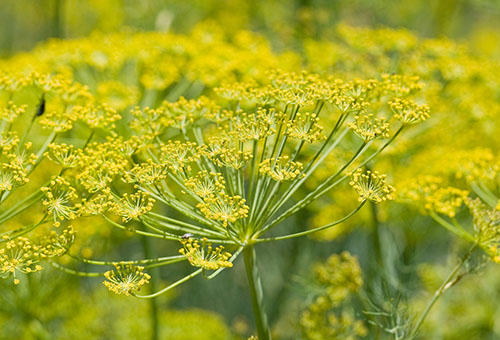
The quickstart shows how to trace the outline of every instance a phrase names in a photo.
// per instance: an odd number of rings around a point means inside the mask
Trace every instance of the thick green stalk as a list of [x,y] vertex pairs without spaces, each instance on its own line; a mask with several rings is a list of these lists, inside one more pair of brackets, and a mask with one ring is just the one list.
[[244,252],[244,260],[251,296],[255,321],[259,340],[272,340],[267,318],[264,308],[264,302],[263,291],[259,273],[257,264],[256,263],[256,257],[254,245],[245,247]]

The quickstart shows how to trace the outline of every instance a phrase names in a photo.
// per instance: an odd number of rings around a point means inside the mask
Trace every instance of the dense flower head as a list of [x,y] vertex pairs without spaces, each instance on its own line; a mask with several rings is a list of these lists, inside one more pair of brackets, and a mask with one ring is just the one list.
[[494,181],[500,173],[500,164],[497,156],[493,152],[492,150],[483,148],[477,148],[470,150],[465,150],[457,151],[453,156],[453,160],[449,160],[450,167],[457,178],[464,178],[467,182],[484,181]]
[[114,122],[121,119],[121,115],[113,108],[109,105],[105,103],[97,105],[90,104],[85,106],[77,106],[73,108],[74,115],[76,115],[91,128],[94,129],[100,128],[105,129],[112,129],[115,127]]
[[19,273],[28,274],[40,271],[44,268],[40,265],[40,261],[64,255],[74,242],[75,236],[75,231],[71,225],[58,233],[52,229],[49,234],[42,237],[38,240],[34,241],[22,236],[12,238],[4,233],[1,242],[5,242],[5,246],[0,249],[0,277],[12,277],[14,284],[18,285],[20,281],[18,275]]
[[49,234],[40,239],[39,243],[40,249],[39,253],[41,258],[44,259],[50,258],[56,256],[63,256],[69,249],[73,244],[75,240],[76,232],[73,226],[68,226],[58,233],[54,230],[51,230]]
[[154,163],[151,159],[143,163],[134,165],[134,167],[125,173],[124,181],[131,183],[147,184],[149,185],[157,183],[163,180],[167,177],[168,171],[168,165],[164,164],[160,164]]
[[168,165],[170,171],[177,173],[178,172],[182,174],[185,171],[191,171],[191,163],[196,162],[200,156],[198,148],[196,143],[192,142],[188,142],[174,141],[169,140],[168,142],[160,146],[161,153],[160,158],[161,162]]
[[299,112],[292,121],[288,121],[287,128],[287,135],[292,138],[305,141],[309,143],[312,143],[316,141],[321,140],[326,138],[326,136],[322,134],[323,128],[319,123],[319,118],[316,114],[308,112],[303,114]]
[[[34,194],[40,196],[56,226],[65,220],[81,217],[108,222],[108,226],[165,240],[178,240],[183,233],[181,254],[194,266],[206,270],[229,268],[237,256],[255,243],[275,241],[274,237],[260,237],[266,232],[334,188],[348,177],[354,166],[365,166],[386,147],[376,150],[377,143],[365,143],[374,139],[391,137],[389,123],[399,129],[394,138],[408,125],[428,118],[428,109],[419,93],[423,85],[419,77],[375,74],[365,75],[307,71],[294,54],[276,55],[265,41],[248,32],[227,35],[218,27],[194,29],[190,36],[160,33],[120,33],[105,35],[96,33],[87,38],[45,43],[25,57],[0,62],[0,69],[15,69],[26,63],[20,74],[0,76],[0,117],[7,125],[19,119],[25,119],[36,138],[35,148],[23,134],[2,131],[0,142],[3,162],[0,175],[0,204],[8,192],[27,182],[32,171],[38,163],[59,173]],[[105,274],[105,285],[114,293],[130,295],[150,280],[150,276],[130,263],[121,263]],[[367,199],[376,202],[392,199],[394,190],[378,172],[353,171],[352,184],[360,196],[359,209]],[[330,260],[339,275],[350,276],[350,284],[323,267],[316,272],[322,285],[345,285],[341,292],[354,293],[363,283],[338,262],[344,261],[357,268],[354,260],[343,253],[342,260]],[[67,254],[74,241],[74,230],[69,227],[53,232],[41,241],[40,259]],[[333,309],[342,298],[329,288],[327,297],[318,300],[311,313]],[[330,318],[361,336],[364,328],[347,314]],[[133,262],[167,264],[184,258],[177,255],[165,260],[153,259]],[[32,101],[25,103],[18,91],[31,91]],[[234,257],[221,246],[212,248],[211,242],[236,249]],[[332,161],[339,149],[350,157]],[[325,171],[327,178],[318,180],[316,170]],[[298,233],[275,238],[285,239],[303,235]],[[109,217],[110,212],[121,217],[121,222]],[[133,220],[134,229],[123,226]],[[49,139],[40,143],[40,133]],[[91,235],[95,226],[86,227]],[[96,265],[104,261],[91,261]]]
[[[274,126],[276,115],[275,110],[271,109],[267,110],[262,108],[258,108],[255,114],[249,114],[242,112],[231,113],[231,116],[236,118],[235,124],[237,124],[234,129],[237,138],[243,142],[262,139],[272,135],[276,132]],[[229,117],[229,112],[224,114]]]

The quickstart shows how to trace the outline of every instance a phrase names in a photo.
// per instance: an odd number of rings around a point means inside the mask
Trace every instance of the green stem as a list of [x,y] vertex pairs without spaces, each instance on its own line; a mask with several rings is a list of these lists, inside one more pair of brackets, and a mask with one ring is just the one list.
[[43,193],[42,191],[38,189],[18,203],[3,213],[0,217],[0,223],[3,223],[7,220],[15,216],[31,206],[32,204],[36,203],[39,199],[43,197]]
[[[323,183],[305,197],[266,225],[262,230],[266,230],[279,223],[297,211],[303,208],[330,190],[348,177],[349,176],[345,175],[335,182],[331,183],[335,178],[341,174],[341,171],[345,170],[347,166],[354,162],[361,152],[359,150],[348,163],[346,167],[345,164],[337,173],[331,176]],[[354,171],[364,166],[389,146],[392,141],[402,132],[404,125],[402,125],[390,139],[381,147],[360,164],[355,167],[352,171]]]
[[474,244],[469,250],[461,259],[459,263],[457,264],[435,293],[420,316],[411,334],[410,339],[414,339],[417,334],[419,329],[433,306],[442,295],[446,291],[457,282],[456,277],[458,273],[466,261],[469,259],[477,245],[478,244]]
[[44,214],[44,215],[40,221],[30,226],[26,227],[19,228],[15,230],[10,231],[12,232],[3,233],[4,237],[0,239],[0,243],[6,242],[6,241],[17,238],[30,232],[35,229],[39,226],[45,223],[45,219],[47,216],[47,214]]
[[474,236],[467,232],[461,227],[459,229],[452,224],[447,221],[436,213],[432,211],[429,211],[429,215],[437,222],[448,230],[460,237],[471,242],[474,242],[475,240]]
[[248,246],[243,250],[245,267],[250,290],[254,315],[258,336],[259,340],[272,340],[267,318],[267,316],[264,310],[264,302],[263,291],[259,273],[257,264],[256,263],[256,254],[253,246]]
[[494,208],[497,206],[498,202],[498,198],[493,195],[485,186],[477,183],[471,183],[471,187],[476,194],[485,202],[491,207]]
[[88,264],[108,266],[120,263],[141,265],[147,268],[152,264],[170,264],[186,260],[186,257],[183,255],[179,255],[140,260],[129,260],[121,261],[123,260],[115,261],[101,261],[83,258],[76,256],[67,253],[68,256],[76,261]]
[[92,272],[83,272],[68,268],[57,263],[53,261],[49,261],[50,264],[54,267],[65,273],[78,276],[85,277],[97,277],[104,276],[104,273]]

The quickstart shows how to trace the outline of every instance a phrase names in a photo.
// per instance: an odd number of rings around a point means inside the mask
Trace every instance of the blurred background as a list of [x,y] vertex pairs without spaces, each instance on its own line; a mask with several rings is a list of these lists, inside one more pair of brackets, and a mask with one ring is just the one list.
[[[165,31],[186,34],[201,22],[213,21],[227,32],[246,29],[256,32],[269,40],[273,49],[278,52],[292,50],[302,54],[304,40],[335,40],[339,33],[338,25],[372,28],[388,27],[408,30],[419,38],[447,38],[468,46],[471,54],[494,59],[500,57],[500,0],[336,0],[274,0],[258,1],[224,0],[0,0],[0,19],[3,24],[0,34],[0,55],[6,57],[31,49],[50,38],[77,38],[87,36],[93,32]],[[393,203],[389,208],[366,207],[359,216],[337,233],[320,235],[314,240],[300,239],[262,248],[260,257],[270,260],[262,263],[270,318],[278,339],[298,339],[301,332],[296,322],[318,288],[311,269],[313,264],[347,248],[357,256],[362,267],[368,291],[379,289],[374,295],[387,294],[389,300],[396,295],[391,290],[391,284],[373,284],[382,280],[377,261],[386,262],[386,270],[409,290],[415,286],[416,275],[432,288],[446,272],[443,263],[416,267],[419,263],[446,257],[457,246],[427,218],[412,210],[410,219],[406,207]],[[149,335],[149,304],[145,302],[111,294],[103,287],[100,280],[75,278],[48,268],[38,275],[28,275],[28,281],[15,288],[8,282],[0,281],[0,339],[146,339]],[[158,304],[162,339],[246,339],[253,331],[250,301],[246,294],[246,283],[242,266],[237,264],[234,269],[226,272],[212,281],[196,280],[161,298]],[[500,313],[495,303],[500,295],[500,280],[496,271],[487,270],[479,280],[466,282],[443,300],[437,309],[442,311],[429,318],[427,329],[436,330],[429,339],[500,339]],[[143,257],[141,244],[122,238],[116,248],[106,250],[117,258]],[[374,255],[380,240],[397,246],[385,250],[387,257],[382,260]],[[298,216],[299,221],[290,221],[290,228],[302,229],[301,221],[311,221],[311,216]],[[394,339],[381,333],[370,333],[367,338]],[[418,294],[409,300],[418,308],[423,306]],[[355,318],[362,319],[364,306],[356,306]],[[160,252],[176,252],[175,246],[171,249],[156,249]],[[43,285],[44,280],[51,280],[51,285]]]
[[[0,34],[0,52],[6,55],[22,50],[29,50],[38,42],[54,37],[71,38],[85,36],[96,30],[104,32],[122,31],[125,27],[140,30],[172,31],[182,33],[189,32],[192,27],[201,21],[209,19],[221,24],[229,31],[237,29],[250,29],[261,33],[271,40],[276,48],[291,48],[297,40],[305,37],[326,38],[333,33],[337,24],[344,23],[356,26],[406,28],[423,37],[448,37],[477,44],[488,53],[498,52],[500,24],[500,0],[438,0],[434,1],[398,0],[383,1],[373,0],[281,0],[255,1],[233,0],[145,0],[140,2],[132,0],[38,0],[2,0],[0,19],[4,24]],[[481,41],[491,41],[491,36],[495,37],[497,44],[491,43],[483,47]]]

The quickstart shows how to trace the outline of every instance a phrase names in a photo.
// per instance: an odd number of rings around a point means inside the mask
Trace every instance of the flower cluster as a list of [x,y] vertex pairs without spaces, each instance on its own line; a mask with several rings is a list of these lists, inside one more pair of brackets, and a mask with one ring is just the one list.
[[389,123],[382,119],[375,118],[373,114],[366,114],[364,115],[358,115],[354,116],[354,121],[348,125],[358,136],[366,142],[378,138],[389,138]]
[[303,312],[300,320],[300,324],[303,334],[306,339],[355,339],[367,335],[367,330],[362,321],[356,320],[352,310],[347,309],[347,301],[360,290],[363,284],[360,267],[357,259],[347,252],[343,252],[340,256],[336,254],[329,257],[326,262],[315,266],[315,278],[322,290],[322,294],[316,297],[313,303]]
[[38,263],[40,259],[39,246],[35,245],[28,239],[23,237],[18,238],[7,242],[5,248],[0,249],[0,274],[4,277],[13,276],[15,285],[20,283],[19,279],[15,275],[19,273],[30,273],[42,270],[42,267]]
[[118,201],[113,203],[110,209],[118,215],[122,217],[122,221],[127,222],[133,219],[136,219],[150,211],[153,207],[155,200],[149,196],[146,192],[140,191],[129,195],[126,192]]
[[259,166],[259,172],[269,177],[278,182],[284,181],[288,181],[300,178],[302,173],[303,167],[302,163],[293,161],[290,160],[289,156],[281,156],[277,159],[265,159]]
[[490,255],[494,262],[500,263],[500,212],[496,209],[490,209],[478,198],[474,199],[468,198],[466,204],[473,218],[474,231],[476,240],[486,253]]
[[72,187],[68,181],[62,177],[57,177],[50,181],[49,186],[40,188],[43,193],[44,193],[45,197],[42,201],[47,208],[48,213],[52,214],[54,222],[54,226],[58,227],[60,225],[60,221],[67,220],[74,220],[77,216],[77,210],[74,202],[78,197],[76,189]]
[[115,269],[105,272],[104,275],[106,279],[103,283],[110,291],[116,294],[123,294],[127,296],[139,290],[145,284],[149,283],[150,275],[144,272],[143,273],[144,267],[123,263],[115,263]]
[[197,208],[208,218],[213,220],[222,221],[224,228],[230,223],[233,223],[240,219],[244,218],[248,216],[249,207],[245,204],[246,200],[240,196],[230,196],[220,191],[219,193],[210,195],[204,198],[202,203],[197,204]]
[[469,194],[468,191],[453,187],[443,185],[443,179],[438,177],[430,176],[419,176],[406,185],[398,197],[403,200],[408,200],[418,205],[425,210],[432,211],[452,217],[456,215],[457,211],[467,198]]
[[352,180],[348,183],[359,193],[359,201],[369,200],[376,203],[379,203],[383,201],[394,199],[395,188],[386,183],[386,175],[380,174],[376,171],[373,172],[369,170],[365,171],[358,169],[350,174]]
[[216,270],[222,268],[229,268],[233,266],[232,262],[228,261],[232,254],[224,251],[224,247],[220,246],[213,248],[212,244],[208,242],[206,238],[202,238],[201,243],[192,237],[188,237],[181,240],[183,247],[178,251],[188,259],[189,263],[193,266],[202,268],[206,270]]

